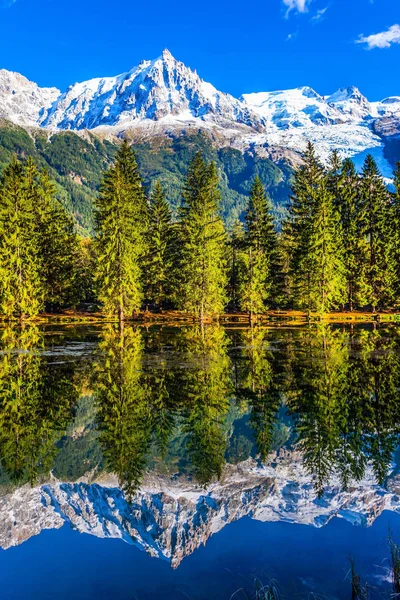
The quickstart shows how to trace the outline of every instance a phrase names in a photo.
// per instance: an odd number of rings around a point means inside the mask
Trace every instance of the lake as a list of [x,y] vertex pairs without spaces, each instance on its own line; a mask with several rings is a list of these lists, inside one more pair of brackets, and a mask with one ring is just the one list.
[[[0,598],[60,598],[167,599],[294,598],[390,598],[394,588],[391,554],[396,558],[400,541],[400,400],[400,325],[386,324],[290,326],[284,323],[275,326],[233,327],[218,326],[126,325],[121,332],[115,325],[52,325],[2,329],[0,344]],[[354,562],[353,580],[350,557]]]

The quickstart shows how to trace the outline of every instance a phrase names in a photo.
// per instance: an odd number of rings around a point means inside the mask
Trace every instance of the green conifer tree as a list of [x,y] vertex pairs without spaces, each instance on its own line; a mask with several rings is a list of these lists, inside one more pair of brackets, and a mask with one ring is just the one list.
[[155,186],[150,198],[149,215],[149,228],[147,237],[148,243],[148,264],[146,270],[147,284],[147,295],[149,299],[162,308],[164,303],[168,300],[171,294],[172,275],[173,265],[173,237],[172,214],[164,191],[160,182],[156,182]]
[[293,283],[293,294],[295,305],[308,311],[325,312],[343,303],[345,288],[345,273],[342,255],[342,245],[339,217],[334,206],[334,196],[328,188],[327,178],[324,169],[316,157],[314,148],[310,143],[304,157],[304,165],[296,172],[291,201],[289,222],[286,227],[290,242],[290,267]]
[[146,229],[147,213],[147,203],[135,156],[128,142],[125,140],[117,153],[114,166],[104,176],[99,197],[96,204],[96,215],[97,237],[96,241],[97,259],[96,281],[98,288],[98,297],[103,306],[103,310],[110,315],[117,315],[122,322],[126,316],[139,311],[142,303],[143,293],[141,261],[145,253],[145,240],[144,233]]
[[392,249],[393,253],[391,257],[394,265],[394,281],[393,292],[395,304],[399,306],[400,300],[400,161],[394,174],[394,179],[395,191],[393,195],[392,222],[392,230],[391,234],[393,242]]
[[243,225],[238,218],[234,223],[231,234],[230,241],[230,253],[229,278],[228,293],[232,310],[235,311],[239,310],[239,297],[240,279],[241,257],[244,247],[245,242],[244,237],[244,230]]
[[202,321],[207,317],[216,317],[223,312],[227,299],[226,293],[227,281],[227,251],[226,236],[223,223],[219,213],[220,199],[218,174],[214,163],[207,164],[199,152],[194,157],[189,167],[183,191],[183,203],[180,213],[182,243],[180,267],[180,296],[178,300],[180,308],[191,313]]
[[44,298],[46,309],[52,310],[77,303],[76,278],[76,270],[75,265],[77,256],[78,244],[72,219],[56,199],[56,187],[47,172],[38,172],[31,158],[29,158],[25,169],[25,181],[26,191],[32,204],[34,212],[38,243],[38,250],[41,264],[40,273],[44,290]]
[[0,181],[0,313],[8,319],[31,317],[37,315],[43,308],[44,291],[40,274],[41,266],[39,251],[39,245],[34,213],[31,198],[26,189],[26,174],[22,165],[15,157],[11,164],[5,169]]
[[367,303],[368,284],[366,275],[368,243],[362,232],[363,226],[362,208],[360,204],[360,179],[356,171],[354,163],[351,159],[346,159],[342,165],[338,187],[338,194],[339,200],[337,207],[339,212],[343,239],[343,255],[346,273],[347,302],[350,312],[356,306],[361,307]]
[[343,163],[340,157],[339,151],[335,149],[332,152],[329,158],[329,161],[327,177],[327,186],[329,190],[332,194],[334,198],[334,204],[336,209],[340,212],[341,204],[341,184]]
[[245,214],[245,235],[243,252],[240,253],[241,261],[239,295],[241,309],[249,313],[251,320],[253,315],[265,312],[266,308],[266,302],[271,299],[271,292],[273,291],[274,269],[276,262],[277,242],[275,229],[271,210],[272,208],[260,178],[256,176],[252,187],[247,210]]
[[376,163],[372,156],[368,155],[363,166],[360,189],[360,208],[362,215],[362,234],[368,242],[367,265],[367,281],[368,289],[367,294],[369,303],[375,313],[377,305],[382,305],[390,301],[393,295],[395,265],[391,259],[393,243],[389,222],[390,218],[390,196]]

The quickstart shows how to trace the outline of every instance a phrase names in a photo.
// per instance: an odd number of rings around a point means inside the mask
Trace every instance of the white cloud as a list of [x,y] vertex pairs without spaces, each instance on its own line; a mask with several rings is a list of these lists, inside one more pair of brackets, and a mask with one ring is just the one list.
[[287,9],[286,15],[287,17],[292,10],[302,13],[304,13],[308,11],[309,4],[313,1],[311,0],[283,0],[284,5],[288,8]]
[[361,35],[356,41],[356,43],[365,44],[367,49],[381,48],[390,48],[392,44],[400,44],[400,25],[395,24],[386,31],[371,35],[367,36]]
[[318,21],[322,20],[329,7],[327,5],[325,8],[318,10],[311,20],[314,21]]
[[292,32],[294,33],[289,33],[285,40],[286,42],[293,41],[297,38],[298,34],[298,32]]
[[17,0],[0,0],[0,8],[8,8],[13,5],[16,1]]

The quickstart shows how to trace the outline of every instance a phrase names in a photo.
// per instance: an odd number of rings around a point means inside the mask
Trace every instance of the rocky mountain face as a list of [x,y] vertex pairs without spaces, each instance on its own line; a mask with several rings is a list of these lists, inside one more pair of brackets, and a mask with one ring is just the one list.
[[335,148],[340,149],[345,156],[352,156],[362,161],[367,151],[374,153],[385,175],[390,176],[391,168],[384,153],[386,139],[381,134],[381,127],[374,124],[384,121],[386,129],[394,129],[400,117],[400,96],[389,97],[379,102],[369,102],[356,87],[340,89],[329,96],[322,96],[308,86],[290,90],[244,94],[239,100],[218,90],[172,56],[166,49],[160,57],[151,61],[143,61],[129,72],[113,77],[99,78],[72,85],[63,93],[54,88],[44,89],[15,73],[0,70],[0,117],[21,125],[54,130],[93,130],[117,134],[130,129],[145,130],[149,136],[176,129],[184,130],[191,126],[224,132],[218,142],[223,145],[227,143],[243,150],[250,148],[262,149],[280,148],[296,151],[301,150],[309,139],[313,141],[324,159]]
[[55,88],[41,88],[36,84],[31,82],[20,74],[1,69],[0,72],[0,117],[8,120],[18,125],[27,126],[37,126],[44,117],[51,105],[56,101],[60,94],[59,90]]
[[204,489],[189,481],[148,474],[142,487],[130,504],[112,477],[93,483],[83,481],[75,483],[53,481],[35,488],[26,486],[0,498],[0,547],[6,549],[22,543],[45,529],[57,529],[68,523],[80,532],[102,537],[119,538],[144,550],[153,556],[168,560],[173,567],[177,567],[183,559],[228,524],[246,516],[262,521],[283,521],[321,527],[336,515],[358,525],[369,525],[385,510],[400,512],[400,475],[389,480],[388,490],[376,485],[372,473],[367,473],[365,479],[344,492],[338,481],[333,481],[322,498],[318,500],[312,481],[306,473],[299,453],[282,449],[263,467],[251,459],[236,466],[228,465],[221,480]]

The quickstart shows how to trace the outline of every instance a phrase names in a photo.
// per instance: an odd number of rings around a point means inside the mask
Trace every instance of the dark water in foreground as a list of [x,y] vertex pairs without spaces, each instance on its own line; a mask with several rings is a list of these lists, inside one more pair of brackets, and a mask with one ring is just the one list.
[[170,600],[217,598],[229,598],[237,591],[236,598],[247,598],[239,589],[253,590],[253,579],[258,578],[266,583],[272,578],[277,578],[282,598],[351,598],[348,560],[349,552],[356,556],[360,572],[372,582],[378,592],[388,571],[386,540],[389,527],[400,529],[400,516],[384,513],[369,529],[354,526],[342,520],[334,519],[323,529],[285,523],[260,523],[246,518],[227,527],[185,560],[177,570],[172,570],[166,562],[151,558],[143,552],[118,540],[106,540],[80,534],[66,527],[59,531],[46,531],[17,548],[0,553],[0,583],[3,598],[12,599],[40,598],[44,600],[63,599],[111,598],[152,600],[164,598]]
[[292,328],[155,327],[126,327],[122,334],[110,326],[3,329],[0,344],[0,598],[166,598],[221,599],[254,597],[254,579],[266,584],[276,579],[282,598],[351,598],[349,555],[354,556],[357,571],[371,587],[370,598],[390,598],[392,590],[388,537],[400,543],[400,477],[398,470],[400,419],[400,327],[395,325],[317,326]]

